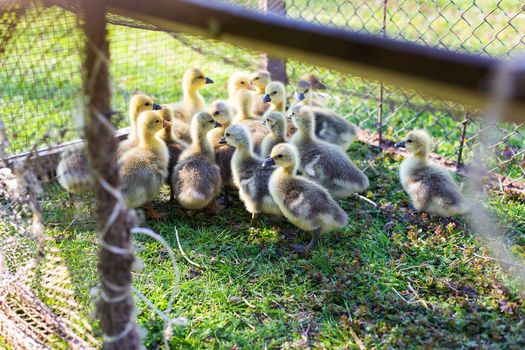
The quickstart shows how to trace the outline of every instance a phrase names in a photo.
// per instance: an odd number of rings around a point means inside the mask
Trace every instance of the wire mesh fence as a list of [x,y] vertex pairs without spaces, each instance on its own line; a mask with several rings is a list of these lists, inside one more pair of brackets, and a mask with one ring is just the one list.
[[[522,50],[525,39],[524,7],[514,1],[486,2],[407,1],[401,2],[375,1],[370,2],[275,0],[271,1],[227,1],[227,3],[277,15],[285,15],[295,19],[384,35],[394,38],[457,51],[500,57],[512,57]],[[3,86],[2,101],[11,143],[8,152],[12,154],[28,150],[32,142],[51,130],[61,129],[64,141],[78,137],[72,116],[77,114],[76,97],[80,91],[79,48],[81,41],[77,17],[68,11],[54,7],[45,10],[45,14],[37,16],[34,10],[30,11],[17,26],[16,38],[5,51],[3,68],[0,72]],[[181,96],[180,77],[187,65],[203,65],[220,83],[204,91],[205,98],[211,99],[222,97],[227,76],[236,70],[253,71],[259,66],[259,53],[185,34],[168,32],[117,16],[110,16],[110,30],[113,84],[115,105],[120,113],[113,119],[118,128],[126,125],[126,102],[135,91],[142,90],[161,100],[176,100]],[[408,91],[290,60],[287,64],[287,74],[290,81],[289,93],[293,93],[293,84],[305,73],[316,72],[327,85],[328,104],[366,130],[383,134],[388,138],[397,138],[408,129],[423,127],[430,129],[435,139],[435,151],[459,165],[468,164],[479,129],[471,117],[479,112],[452,102],[436,100],[415,91]],[[494,146],[493,170],[511,179],[523,181],[522,125],[500,124],[497,129],[505,141]]]
[[[0,113],[4,126],[0,141],[4,142],[0,159],[46,146],[50,147],[80,137],[82,118],[79,105],[82,92],[82,76],[81,65],[84,40],[80,26],[82,21],[75,10],[31,2],[27,8],[13,2],[3,8],[0,26],[0,83],[2,87]],[[513,57],[525,48],[525,7],[516,1],[414,1],[391,2],[387,0],[367,1],[275,0],[271,1],[226,1],[231,4],[315,23],[378,34],[451,50],[498,57]],[[160,28],[110,14],[108,18],[111,62],[112,105],[117,110],[112,120],[117,127],[127,126],[127,104],[132,95],[139,90],[163,101],[177,101],[181,96],[180,76],[190,66],[206,67],[207,74],[217,82],[202,92],[207,101],[225,97],[227,77],[237,70],[254,71],[259,67],[260,53],[187,34],[165,31]],[[381,134],[386,144],[414,128],[425,128],[431,132],[435,141],[434,151],[443,155],[454,165],[468,167],[474,150],[480,145],[479,135],[483,127],[475,117],[480,112],[453,102],[437,100],[419,93],[289,60],[286,66],[289,81],[288,92],[293,97],[294,83],[306,73],[315,72],[328,88],[322,92],[328,105],[371,134]],[[65,265],[52,243],[42,244],[32,228],[34,208],[27,208],[27,198],[9,198],[3,195],[10,189],[0,188],[1,218],[21,217],[21,227],[13,227],[1,222],[0,270],[5,273],[3,281],[12,281],[14,276],[22,275],[28,279],[40,278],[42,282],[38,295],[31,295],[32,284],[23,278],[9,305],[0,301],[4,313],[21,319],[20,323],[39,323],[39,334],[28,336],[35,341],[18,338],[10,341],[20,346],[31,347],[57,344],[88,348],[99,345],[84,313],[71,313],[74,308],[79,309]],[[488,170],[501,175],[500,184],[521,186],[525,180],[525,125],[498,123],[490,126],[498,136],[491,148],[494,156],[490,161]],[[38,276],[35,260],[42,255],[48,257],[39,267],[47,272]],[[0,333],[13,334],[6,320],[0,318]],[[23,311],[24,307],[42,310],[38,316]],[[38,172],[33,169],[24,169],[21,174]],[[28,194],[39,189],[19,190]],[[61,334],[56,340],[51,334]]]

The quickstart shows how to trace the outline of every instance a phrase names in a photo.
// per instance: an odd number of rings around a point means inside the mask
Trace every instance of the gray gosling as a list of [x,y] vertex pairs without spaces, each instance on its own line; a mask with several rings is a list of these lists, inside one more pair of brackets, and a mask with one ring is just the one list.
[[279,143],[287,142],[286,133],[288,129],[287,124],[287,119],[283,113],[276,111],[268,111],[263,117],[263,121],[264,125],[268,128],[269,134],[264,137],[261,144],[261,156],[265,158],[269,156],[273,147]]
[[323,106],[316,106],[315,101],[312,96],[313,92],[310,83],[304,80],[303,80],[298,83],[296,91],[296,96],[297,104],[310,105],[315,116],[316,130],[316,135],[321,139],[327,142],[340,146],[345,152],[351,144],[356,138],[360,131],[358,127],[341,116]]
[[214,150],[215,160],[220,169],[222,182],[225,189],[225,198],[226,202],[230,202],[230,190],[236,188],[233,181],[231,166],[231,161],[235,148],[227,144],[222,144],[219,142],[224,136],[225,131],[232,123],[231,111],[226,101],[218,100],[208,106],[208,112],[221,126],[215,128],[208,132],[208,141]]
[[171,180],[172,175],[175,167],[181,154],[189,145],[177,138],[177,128],[182,127],[187,129],[187,125],[182,121],[175,119],[173,111],[168,105],[162,105],[161,115],[165,121],[170,123],[162,129],[159,133],[160,138],[164,141],[168,150],[169,157],[168,166],[168,170],[166,182],[170,189],[170,202],[174,201],[174,191]]
[[314,249],[318,243],[320,234],[325,232],[344,227],[348,220],[347,215],[324,188],[309,179],[296,175],[298,159],[297,150],[293,145],[282,143],[274,147],[269,158],[264,162],[264,166],[278,165],[276,169],[271,176],[269,183],[269,191],[285,217],[293,224],[301,229],[312,233],[312,238],[308,245],[293,245],[294,250],[298,252]]
[[68,192],[74,194],[83,194],[92,191],[94,184],[94,180],[89,170],[88,165],[87,152],[85,148],[86,145],[83,141],[82,143],[66,148],[61,154],[59,163],[56,170],[58,183]]
[[345,198],[355,193],[365,191],[369,186],[369,181],[367,177],[351,160],[339,147],[321,140],[314,133],[315,127],[314,116],[310,106],[298,105],[293,108],[291,118],[298,131],[293,136],[290,143],[297,147],[300,161],[300,169],[304,176],[316,182],[326,188],[334,198]]
[[302,79],[297,82],[296,87],[296,100],[305,104],[309,105],[313,107],[326,107],[324,101],[314,96],[314,92],[311,83],[308,81]]
[[396,144],[397,147],[405,147],[412,154],[401,163],[399,170],[401,184],[411,199],[415,208],[433,215],[447,217],[465,214],[472,208],[462,194],[459,187],[448,172],[445,169],[428,163],[428,154],[431,143],[430,137],[426,131],[422,130],[414,130],[408,133],[404,140]]
[[280,209],[274,201],[269,191],[268,185],[270,177],[275,168],[262,166],[263,159],[254,154],[250,134],[246,127],[239,124],[235,124],[226,129],[225,136],[220,142],[236,148],[232,160],[231,165],[234,183],[239,189],[239,197],[244,204],[247,211],[252,214],[252,218],[251,225],[253,225],[260,213],[275,215],[282,215]]
[[[286,114],[286,91],[285,87],[283,83],[276,81],[274,81],[266,86],[265,93],[263,100],[265,102],[269,102],[271,105],[270,110],[280,112]],[[296,130],[292,123],[288,123],[287,127],[286,136],[291,137]]]
[[208,206],[221,190],[221,178],[220,169],[215,162],[213,150],[207,138],[207,133],[215,127],[221,126],[212,117],[208,112],[198,112],[193,118],[191,128],[193,142],[181,155],[173,173],[172,181],[176,197],[178,201],[184,208],[192,210],[202,209]]

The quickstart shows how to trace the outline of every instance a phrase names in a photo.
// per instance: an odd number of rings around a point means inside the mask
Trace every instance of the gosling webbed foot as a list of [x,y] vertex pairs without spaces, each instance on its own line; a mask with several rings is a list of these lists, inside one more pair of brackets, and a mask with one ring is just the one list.
[[170,194],[169,201],[170,203],[174,203],[175,201],[175,196],[173,186],[170,186]]
[[216,214],[220,212],[225,209],[225,205],[220,204],[216,201],[213,201],[206,209],[206,211],[211,214]]
[[165,213],[158,213],[153,207],[152,203],[151,202],[147,204],[146,217],[149,219],[158,220],[164,218],[169,214]]
[[292,247],[295,252],[300,253],[304,253],[304,252],[313,250],[318,244],[319,241],[320,229],[315,229],[312,233],[312,238],[310,242],[306,245],[293,244]]
[[308,249],[308,245],[294,244],[292,244],[292,248],[294,252],[301,254],[307,251]]
[[250,225],[250,227],[253,227],[258,220],[259,216],[259,214],[257,213],[252,213]]

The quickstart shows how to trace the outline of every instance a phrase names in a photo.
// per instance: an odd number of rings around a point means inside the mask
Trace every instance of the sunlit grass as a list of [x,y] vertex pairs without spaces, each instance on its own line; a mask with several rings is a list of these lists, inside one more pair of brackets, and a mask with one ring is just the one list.
[[[395,155],[382,154],[362,144],[354,144],[349,153],[368,174],[372,188],[364,195],[381,205],[377,210],[364,201],[350,199],[340,202],[349,215],[348,225],[340,231],[324,235],[320,246],[308,256],[298,256],[289,249],[294,240],[309,240],[308,234],[291,239],[285,233],[290,224],[285,222],[271,223],[265,219],[253,228],[248,227],[249,215],[238,201],[217,215],[202,213],[192,218],[181,215],[178,206],[167,203],[165,195],[158,203],[159,209],[170,214],[166,220],[148,223],[177,251],[174,227],[178,229],[184,248],[191,259],[202,265],[202,269],[191,266],[178,255],[182,278],[172,316],[187,316],[189,325],[175,328],[171,343],[174,347],[195,349],[216,348],[225,349],[238,348],[356,348],[353,331],[368,348],[464,348],[485,346],[489,348],[519,348],[525,345],[522,319],[525,312],[525,302],[518,286],[502,267],[483,257],[490,255],[462,220],[438,220],[413,212],[408,206],[408,199],[398,183],[397,169],[400,159]],[[43,202],[47,222],[54,224],[52,233],[67,260],[79,298],[88,310],[91,302],[88,292],[96,283],[96,236],[84,205],[75,209],[62,206],[66,196],[57,185],[51,185]],[[136,287],[160,309],[165,309],[175,277],[166,250],[150,238],[136,238],[137,255],[145,262],[145,270],[134,277]],[[525,203],[493,194],[488,205],[498,216],[503,232],[521,261],[525,261],[525,227],[523,223]],[[162,344],[162,321],[139,300],[138,321],[147,331],[146,346],[153,349]]]

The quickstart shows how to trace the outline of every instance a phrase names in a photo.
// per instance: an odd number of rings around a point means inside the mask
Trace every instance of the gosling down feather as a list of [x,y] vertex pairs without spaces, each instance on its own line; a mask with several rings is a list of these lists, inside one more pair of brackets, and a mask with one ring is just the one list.
[[269,191],[285,217],[292,223],[301,229],[312,233],[312,239],[308,245],[294,245],[294,249],[299,252],[315,248],[318,242],[321,233],[344,227],[348,220],[347,214],[339,206],[326,190],[326,189],[312,181],[296,174],[297,170],[298,156],[296,148],[289,144],[281,143],[274,147],[269,158],[264,162],[265,166],[277,165],[277,169],[271,175],[269,183]]
[[333,197],[338,198],[345,198],[357,192],[361,192],[367,189],[369,185],[369,181],[367,177],[351,160],[339,147],[320,140],[314,133],[315,128],[314,117],[313,113],[310,107],[303,105],[298,105],[293,108],[291,116],[297,131],[289,142],[297,147],[300,164],[300,169],[304,176],[316,182],[326,188]]
[[400,166],[400,180],[404,189],[410,197],[415,208],[426,212],[430,214],[446,217],[465,214],[470,210],[470,206],[468,202],[462,194],[459,187],[448,172],[445,169],[438,166],[429,164],[428,159],[428,152],[430,147],[431,141],[430,137],[426,131],[422,130],[412,130],[403,141],[396,144],[397,147],[406,147],[411,154],[408,158],[403,161]]

